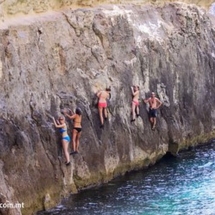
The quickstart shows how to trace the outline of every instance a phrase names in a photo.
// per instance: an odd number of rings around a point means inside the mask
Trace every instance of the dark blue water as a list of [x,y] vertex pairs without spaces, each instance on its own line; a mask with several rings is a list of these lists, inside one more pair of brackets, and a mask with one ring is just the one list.
[[70,198],[63,200],[62,204],[47,212],[41,212],[37,215],[215,215],[215,143],[203,146],[185,152],[181,152],[178,157],[169,157],[164,159],[149,169],[131,173],[116,179],[105,185],[99,188],[87,190],[71,196]]

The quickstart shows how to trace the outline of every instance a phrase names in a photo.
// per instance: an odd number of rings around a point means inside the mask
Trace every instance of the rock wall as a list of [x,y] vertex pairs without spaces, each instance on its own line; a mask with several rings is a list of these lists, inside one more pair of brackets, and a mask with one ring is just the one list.
[[[0,129],[0,177],[1,181],[0,192],[0,202],[24,203],[24,209],[0,209],[2,214],[24,214],[28,215],[37,210],[55,205],[61,197],[85,188],[106,182],[116,176],[131,170],[143,168],[153,164],[168,152],[175,154],[179,150],[204,142],[214,137],[215,119],[214,105],[215,81],[215,35],[213,18],[208,16],[205,11],[194,6],[176,3],[171,3],[161,7],[127,5],[115,6],[109,5],[90,9],[64,10],[60,12],[54,12],[36,17],[29,17],[25,19],[17,19],[15,23],[1,28],[0,33]],[[83,109],[83,132],[80,145],[80,153],[72,157],[72,164],[69,168],[64,165],[61,151],[59,135],[48,115],[58,116],[62,108],[75,108],[77,105]],[[157,130],[152,132],[149,124],[146,106],[141,102],[140,109],[140,116],[135,123],[130,124],[131,103],[132,99],[130,85],[139,85],[141,90],[141,97],[146,98],[153,89],[164,103],[159,112]],[[109,108],[109,118],[103,130],[99,128],[98,110],[95,106],[95,92],[111,85],[112,91],[112,96]],[[70,130],[73,125],[67,120]]]
[[[167,2],[175,2],[172,0],[36,0],[38,1],[32,0],[0,0],[0,24],[4,23],[7,20],[11,18],[19,16],[23,16],[33,14],[38,14],[50,11],[63,9],[68,8],[72,8],[89,7],[93,7],[97,5],[110,4],[128,4],[130,3],[140,5],[149,3],[162,5],[166,3]],[[214,1],[212,0],[180,0],[180,2],[181,2],[198,5],[202,7],[209,8]]]

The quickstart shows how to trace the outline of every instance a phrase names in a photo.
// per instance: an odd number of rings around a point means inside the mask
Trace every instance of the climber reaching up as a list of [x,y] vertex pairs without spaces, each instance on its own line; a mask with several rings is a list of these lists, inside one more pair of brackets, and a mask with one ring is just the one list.
[[80,136],[81,138],[82,128],[82,124],[81,126],[82,118],[82,112],[80,108],[76,108],[75,113],[72,113],[70,116],[66,111],[62,112],[68,117],[73,120],[72,138],[73,149],[73,152],[69,153],[71,154],[77,154],[79,152]]
[[56,121],[54,117],[52,117],[55,127],[60,129],[60,132],[62,136],[62,144],[64,153],[66,160],[65,164],[68,166],[69,164],[70,166],[70,158],[68,150],[69,142],[70,142],[70,138],[68,134],[67,133],[67,125],[66,125],[64,116],[60,116],[58,120]]
[[139,116],[139,86],[132,86],[131,89],[133,98],[132,101],[132,118],[131,122],[135,121],[135,112],[137,117]]
[[[97,93],[98,101],[98,106],[100,121],[100,127],[103,128],[104,126],[104,118],[107,119],[108,116],[107,111],[107,99],[110,99],[110,94],[111,90],[110,87],[102,91],[100,91]],[[103,116],[104,114],[104,117]]]

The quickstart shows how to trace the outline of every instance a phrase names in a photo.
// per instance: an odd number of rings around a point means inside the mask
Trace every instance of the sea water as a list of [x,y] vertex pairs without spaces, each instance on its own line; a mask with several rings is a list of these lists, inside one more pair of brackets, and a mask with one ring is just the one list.
[[68,198],[63,200],[61,204],[49,211],[36,213],[39,215],[215,215],[215,142],[186,151],[182,152],[176,157],[166,157],[153,166],[143,170],[129,173],[110,182],[100,187],[83,191]]

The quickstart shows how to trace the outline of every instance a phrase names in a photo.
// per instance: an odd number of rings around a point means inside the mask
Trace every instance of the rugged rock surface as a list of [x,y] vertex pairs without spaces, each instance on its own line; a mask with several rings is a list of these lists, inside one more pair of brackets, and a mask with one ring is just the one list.
[[[60,197],[84,188],[108,181],[116,176],[131,170],[146,167],[153,164],[169,151],[174,154],[179,150],[204,142],[214,137],[215,115],[214,107],[215,61],[215,34],[213,21],[204,10],[189,5],[172,3],[162,7],[126,5],[122,6],[106,6],[90,9],[65,10],[60,12],[22,19],[18,19],[14,25],[5,25],[0,31],[0,93],[1,97],[0,104],[0,177],[1,181],[0,192],[0,202],[24,202],[25,207],[21,213],[29,215],[34,211],[52,206],[58,202]],[[83,133],[80,146],[80,153],[72,157],[72,163],[71,167],[65,167],[61,154],[59,135],[52,125],[49,115],[59,115],[62,108],[75,108],[77,105],[83,109]],[[141,116],[134,124],[130,124],[131,98],[130,86],[134,84],[140,86],[142,98],[148,96],[151,90],[155,91],[164,104],[159,112],[157,131],[151,131],[145,105],[141,103]],[[95,93],[107,86],[112,86],[112,95],[109,111],[109,120],[106,124],[104,130],[99,129],[99,120],[97,110],[95,106]],[[14,214],[20,214],[20,209],[9,209],[1,213]]]
[[[137,4],[135,5],[147,4],[149,3],[163,5],[168,2],[175,2],[172,0],[36,0],[38,1],[30,0],[0,0],[0,24],[6,20],[17,16],[23,16],[31,14],[37,14],[55,10],[58,10],[68,8],[72,8],[93,7],[97,5],[112,4]],[[190,4],[195,4],[202,7],[209,8],[214,1],[212,0],[180,0],[180,2],[182,2]]]

